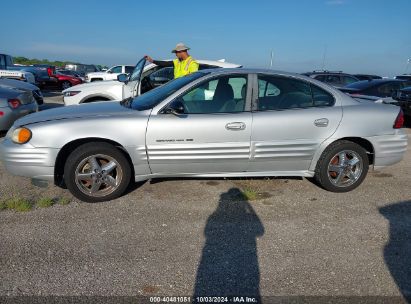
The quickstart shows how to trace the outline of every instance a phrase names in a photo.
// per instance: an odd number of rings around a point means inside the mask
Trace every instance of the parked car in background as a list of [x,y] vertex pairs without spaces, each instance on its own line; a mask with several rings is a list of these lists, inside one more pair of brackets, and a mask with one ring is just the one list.
[[345,87],[340,89],[342,91],[356,98],[366,99],[372,101],[376,102],[393,103],[397,102],[391,97],[399,90],[408,86],[411,86],[411,81],[391,79],[375,79],[377,80],[366,81],[362,81],[351,84]]
[[[91,202],[111,200],[123,194],[130,182],[165,177],[216,177],[291,176],[314,177],[319,184],[328,191],[345,192],[353,190],[364,181],[370,166],[377,169],[400,162],[407,150],[408,134],[402,128],[403,118],[402,111],[396,106],[357,101],[330,86],[303,75],[263,70],[235,69],[215,69],[200,71],[171,81],[163,86],[137,97],[115,102],[56,108],[34,114],[16,121],[0,145],[0,158],[7,170],[14,174],[66,185],[72,194],[81,200]],[[138,64],[131,79],[141,79],[144,65]]]
[[398,104],[402,109],[405,115],[410,119],[411,119],[411,86],[399,90],[393,97],[398,103]]
[[27,90],[21,90],[13,88],[1,87],[0,85],[0,131],[5,131],[9,129],[17,119],[31,113],[38,111],[38,106],[31,92]]
[[29,83],[24,82],[12,79],[0,79],[0,88],[18,89],[24,91],[28,91],[32,93],[38,105],[44,104],[43,95],[40,89],[36,86]]
[[70,70],[74,71],[78,73],[83,77],[88,73],[95,72],[99,72],[100,70],[96,65],[86,64],[67,64],[65,67],[66,70]]
[[53,75],[58,81],[58,87],[62,89],[63,90],[67,89],[73,86],[79,85],[79,84],[83,83],[82,79],[79,77],[77,77],[69,75],[64,74],[57,71],[55,75]]
[[354,75],[357,79],[362,80],[367,80],[382,79],[382,77],[377,75],[361,74],[354,74],[353,77]]
[[134,68],[134,66],[130,65],[116,65],[118,66],[114,66],[107,70],[103,72],[104,71],[98,72],[88,73],[85,77],[86,82],[102,81],[109,80],[116,80],[118,75],[121,74],[129,74],[133,72]]
[[57,72],[60,74],[71,76],[73,76],[79,78],[84,82],[85,82],[85,77],[82,76],[78,73],[74,71],[62,69],[58,69]]
[[[154,64],[150,64],[146,65],[146,61],[143,57],[136,65],[131,75],[121,74],[117,76],[121,81],[116,80],[111,81],[95,82],[83,84],[63,91],[64,101],[65,105],[72,105],[98,101],[119,100],[140,95],[156,87],[160,86],[173,79],[173,67],[160,67]],[[220,68],[237,68],[241,65],[220,61],[197,60],[199,64],[199,69]]]
[[0,54],[0,78],[14,79],[27,82],[34,84],[35,84],[35,78],[33,74],[29,72],[20,70],[26,66],[15,66],[13,62],[13,58],[9,55],[4,54]]
[[315,71],[311,72],[303,73],[303,75],[310,77],[338,88],[344,87],[349,84],[359,81],[360,80],[356,77],[352,75],[344,73],[341,71]]
[[404,80],[410,80],[411,82],[411,74],[404,74],[402,75],[396,76],[393,78],[397,79]]
[[56,86],[58,82],[56,78],[52,76],[55,72],[55,67],[48,66],[46,67],[26,66],[22,66],[20,70],[29,72],[33,74],[35,79],[35,85],[42,89],[46,89],[47,88]]

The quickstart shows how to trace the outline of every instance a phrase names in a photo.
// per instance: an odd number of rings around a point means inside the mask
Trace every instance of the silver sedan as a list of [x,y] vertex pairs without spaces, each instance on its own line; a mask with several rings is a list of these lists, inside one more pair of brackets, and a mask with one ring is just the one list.
[[220,177],[291,176],[314,177],[321,187],[333,192],[346,192],[360,186],[370,168],[380,168],[400,162],[407,148],[407,135],[402,128],[403,114],[397,106],[357,101],[328,85],[298,74],[260,70],[234,69],[201,71],[172,81],[137,98],[114,102],[73,106],[43,111],[18,120],[0,145],[0,157],[9,172],[39,180],[47,180],[66,187],[79,199],[90,202],[110,200],[122,195],[131,181],[139,181],[160,177]]
[[[5,131],[9,129],[13,124],[15,120],[30,113],[36,112],[38,110],[38,106],[35,100],[31,91],[27,90],[22,90],[15,88],[3,86],[4,85],[0,84],[0,131]],[[11,81],[21,82],[13,80]]]

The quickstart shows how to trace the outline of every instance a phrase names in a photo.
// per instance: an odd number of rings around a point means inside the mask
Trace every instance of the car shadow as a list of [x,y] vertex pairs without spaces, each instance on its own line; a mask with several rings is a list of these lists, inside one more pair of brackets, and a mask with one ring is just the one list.
[[389,240],[384,249],[384,258],[387,266],[393,278],[407,303],[411,303],[411,200],[409,201],[399,202],[380,208],[379,211],[389,222]]
[[221,194],[217,208],[208,218],[204,233],[206,239],[201,258],[197,271],[193,298],[194,302],[202,302],[196,297],[229,296],[247,296],[254,297],[260,304],[260,274],[257,251],[257,237],[264,235],[264,228],[259,218],[251,205],[241,194],[240,188],[232,188],[226,192]]

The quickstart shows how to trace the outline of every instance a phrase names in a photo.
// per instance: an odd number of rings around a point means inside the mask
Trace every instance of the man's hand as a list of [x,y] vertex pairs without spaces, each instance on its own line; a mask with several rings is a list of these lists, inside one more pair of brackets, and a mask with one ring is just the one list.
[[151,63],[153,63],[153,60],[150,56],[146,55],[145,54],[144,58]]

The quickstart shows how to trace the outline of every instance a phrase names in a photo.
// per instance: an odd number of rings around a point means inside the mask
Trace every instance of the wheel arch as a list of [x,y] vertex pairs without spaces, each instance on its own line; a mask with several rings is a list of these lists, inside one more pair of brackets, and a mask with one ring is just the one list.
[[364,148],[367,154],[370,166],[371,165],[373,165],[375,160],[375,151],[374,147],[370,141],[361,137],[340,137],[342,138],[334,139],[336,138],[323,142],[323,143],[320,147],[320,148],[314,156],[310,166],[310,171],[314,171],[316,167],[318,161],[323,153],[327,147],[336,142],[344,140],[350,141],[357,144],[363,148]]
[[115,141],[109,139],[94,137],[89,138],[83,138],[74,140],[64,145],[59,152],[57,156],[54,168],[54,184],[61,187],[65,187],[64,180],[64,166],[69,156],[75,149],[84,144],[93,142],[106,143],[110,144],[115,147],[123,153],[130,165],[132,176],[134,176],[134,168],[132,160],[129,154],[125,148],[119,143]]
[[116,99],[111,96],[106,94],[102,94],[96,93],[98,94],[94,94],[88,95],[82,99],[79,103],[80,104],[89,102],[95,100],[103,100],[105,101],[110,100],[114,100]]

